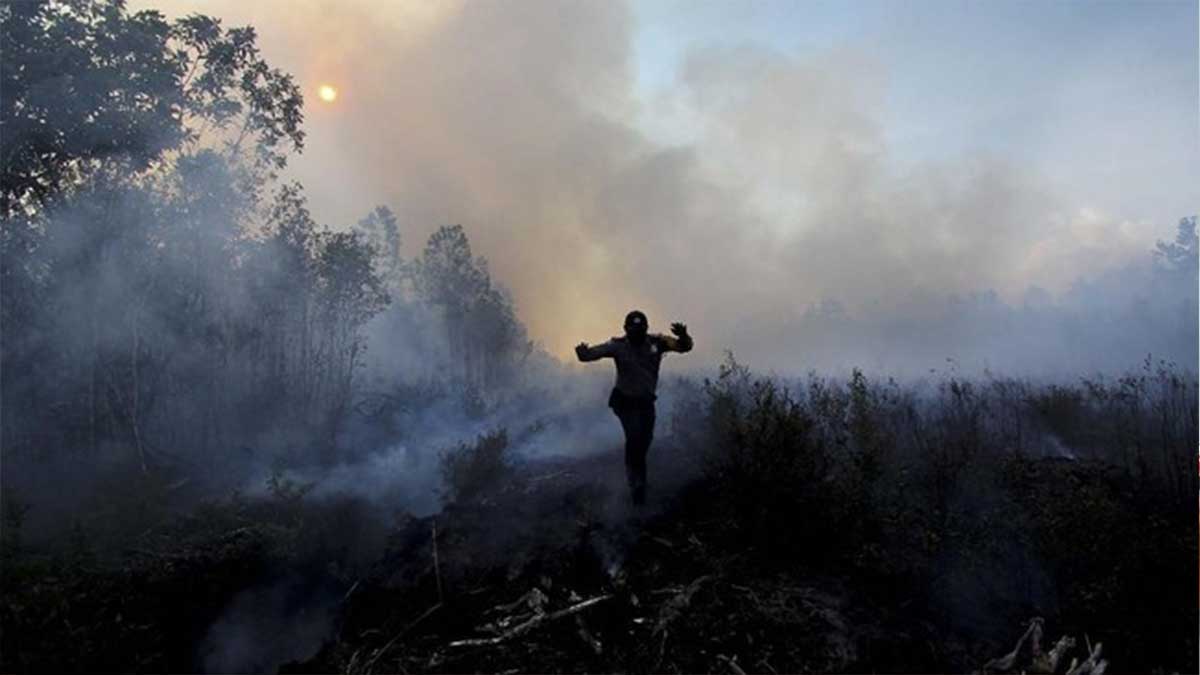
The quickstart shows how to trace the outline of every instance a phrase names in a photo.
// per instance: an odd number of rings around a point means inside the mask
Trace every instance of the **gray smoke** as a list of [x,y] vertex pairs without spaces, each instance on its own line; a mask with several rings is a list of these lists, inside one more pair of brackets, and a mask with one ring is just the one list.
[[[656,321],[687,320],[697,329],[699,361],[712,362],[727,348],[764,367],[792,371],[854,361],[918,373],[952,358],[971,366],[1036,371],[1048,364],[1124,369],[1146,353],[1194,363],[1195,351],[1167,312],[1095,307],[1085,291],[1131,267],[1145,267],[1156,239],[1170,239],[1175,220],[1195,208],[1200,156],[1172,154],[1161,128],[1197,133],[1195,116],[1150,104],[1158,118],[1135,119],[1125,103],[1082,108],[1056,91],[1036,91],[1052,108],[1025,107],[1031,120],[1072,112],[1064,128],[1095,129],[1098,149],[1121,177],[1121,199],[1104,182],[1053,179],[1038,165],[979,149],[952,156],[912,158],[893,140],[891,86],[913,80],[900,56],[915,38],[912,17],[900,16],[873,41],[850,39],[789,54],[761,45],[691,45],[676,76],[656,91],[639,87],[635,61],[636,17],[624,3],[449,3],[420,6],[292,3],[283,17],[272,3],[205,3],[202,10],[259,27],[265,52],[311,88],[326,80],[339,86],[343,96],[332,106],[309,105],[309,148],[294,167],[323,219],[351,223],[364,203],[386,203],[396,209],[410,245],[441,223],[462,223],[512,291],[532,335],[562,359],[576,341],[607,336],[631,307],[643,308]],[[1149,96],[1136,72],[1090,53],[1078,56],[1095,67],[1072,80],[1073,87],[1125,86]],[[929,83],[929,95],[947,109],[929,111],[930,123],[956,124],[971,104]],[[1134,303],[1175,303],[1133,270],[1125,280],[1139,284]],[[993,35],[980,56],[987,63],[1012,57]],[[1171,46],[1192,66],[1189,87],[1195,87],[1194,41]],[[1134,166],[1162,166],[1162,179],[1135,175]],[[945,36],[948,54],[962,49],[965,37]],[[1124,152],[1113,156],[1109,146],[1118,132]],[[1185,191],[1164,201],[1162,185]],[[832,307],[838,316],[827,322],[820,309]],[[1073,330],[1093,335],[1080,344]]]

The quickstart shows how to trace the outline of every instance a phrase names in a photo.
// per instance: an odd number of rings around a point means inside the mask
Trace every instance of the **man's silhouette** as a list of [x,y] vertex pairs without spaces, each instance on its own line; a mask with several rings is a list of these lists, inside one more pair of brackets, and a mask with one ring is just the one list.
[[626,438],[625,459],[628,480],[634,505],[644,504],[646,489],[646,455],[652,440],[656,414],[655,407],[657,381],[662,356],[667,352],[689,352],[693,347],[693,341],[683,323],[672,323],[671,328],[672,336],[648,333],[648,322],[644,313],[634,310],[626,316],[624,325],[625,337],[617,337],[593,347],[582,341],[576,348],[577,358],[584,363],[608,357],[614,359],[617,372],[616,382],[609,399],[609,405],[620,421]]

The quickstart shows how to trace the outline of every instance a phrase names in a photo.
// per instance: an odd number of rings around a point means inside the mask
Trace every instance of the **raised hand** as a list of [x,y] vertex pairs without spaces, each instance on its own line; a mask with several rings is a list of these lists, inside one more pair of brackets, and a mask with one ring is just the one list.
[[585,357],[589,349],[589,345],[585,342],[581,342],[575,347],[575,351],[577,355],[577,357],[581,359]]
[[673,334],[679,337],[684,337],[687,333],[687,329],[686,325],[680,322],[675,322],[671,324],[670,330]]

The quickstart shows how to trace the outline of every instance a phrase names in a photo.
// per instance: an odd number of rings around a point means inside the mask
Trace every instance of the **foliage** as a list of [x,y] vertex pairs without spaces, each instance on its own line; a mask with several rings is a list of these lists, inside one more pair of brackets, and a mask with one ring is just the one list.
[[[243,591],[301,577],[305,612],[322,587],[341,604],[322,653],[293,670],[487,672],[532,665],[539,670],[706,670],[734,658],[744,669],[955,672],[971,670],[1010,647],[1013,630],[1036,616],[1068,633],[1103,642],[1114,670],[1181,669],[1196,658],[1196,638],[1190,631],[1197,548],[1192,494],[1179,496],[1160,447],[1186,460],[1193,483],[1195,376],[1160,362],[1113,380],[1094,378],[1075,384],[947,374],[933,382],[903,384],[853,371],[845,378],[812,375],[797,382],[760,376],[730,358],[716,378],[679,396],[681,433],[658,439],[651,474],[682,484],[634,529],[609,511],[626,496],[605,475],[620,472],[610,456],[584,457],[517,468],[504,430],[493,431],[443,454],[446,508],[431,518],[400,517],[394,524],[351,503],[317,496],[310,485],[277,473],[263,498],[236,497],[168,518],[139,522],[138,510],[170,493],[166,480],[136,481],[112,519],[140,524],[117,545],[94,523],[79,523],[69,545],[51,557],[29,545],[5,556],[5,666],[26,670],[94,664],[184,670],[204,632]],[[603,594],[612,597],[583,615],[583,622],[552,622],[527,635],[487,649],[449,650],[446,644],[490,629],[523,590],[537,587],[554,611]],[[104,552],[134,548],[128,574],[115,572]],[[1146,470],[1119,458],[1141,446]],[[703,472],[684,476],[692,459],[702,459]],[[430,392],[421,389],[404,405],[419,405]],[[193,612],[171,611],[182,597]]]
[[488,393],[512,379],[528,345],[507,294],[492,282],[484,261],[474,258],[462,227],[435,232],[417,266],[401,260],[399,227],[391,210],[376,206],[354,229],[337,230],[319,225],[307,207],[303,186],[272,181],[289,152],[303,147],[301,97],[292,79],[263,62],[251,28],[223,28],[218,20],[196,14],[170,23],[154,12],[129,13],[122,2],[44,2],[6,4],[0,11],[6,43],[0,141],[5,159],[0,233],[0,321],[6,329],[0,349],[0,385],[5,393],[0,441],[8,458],[30,463],[80,452],[86,465],[133,458],[144,474],[198,463],[211,478],[221,475],[251,452],[288,455],[293,463],[338,461],[343,436],[361,399],[369,323],[382,314],[409,325],[427,321],[442,340],[440,354],[427,354],[427,363],[454,374],[472,410],[486,410]]
[[431,306],[440,310],[444,323],[447,348],[458,365],[456,369],[462,381],[468,385],[486,389],[512,379],[512,369],[520,359],[527,357],[532,348],[526,339],[524,329],[516,317],[513,304],[507,293],[493,282],[485,259],[474,257],[468,239],[461,225],[439,227],[431,236],[420,259],[416,262],[414,281],[419,296]]
[[724,546],[758,548],[768,555],[757,563],[788,568],[798,564],[825,574],[849,575],[880,604],[900,603],[975,640],[1002,640],[999,628],[1043,615],[1065,629],[1127,646],[1126,659],[1171,651],[1175,641],[1194,651],[1195,641],[1176,630],[1195,615],[1178,589],[1197,588],[1192,562],[1198,555],[1194,524],[1197,383],[1195,374],[1147,358],[1141,369],[1114,379],[1086,378],[1077,383],[1041,383],[1013,378],[967,379],[952,373],[936,381],[902,387],[893,381],[875,382],[856,370],[844,381],[812,375],[793,388],[778,378],[757,377],[730,357],[715,381],[706,382],[702,409],[687,414],[706,431],[685,438],[706,448],[709,469],[694,490],[697,522],[712,519],[720,525]]
[[442,452],[440,463],[446,501],[458,504],[465,504],[486,498],[490,493],[502,486],[514,476],[513,460],[510,454],[507,431],[502,428],[479,436],[473,444],[462,443],[456,448]]
[[826,519],[813,519],[811,514],[828,512],[833,495],[828,490],[831,465],[826,449],[813,434],[813,421],[805,409],[786,388],[770,378],[756,378],[730,355],[715,381],[705,381],[705,389],[709,399],[708,417],[710,445],[707,450],[707,468],[710,479],[718,489],[717,498],[731,521],[756,544],[785,546],[805,543]]
[[[234,160],[249,148],[251,175],[261,179],[286,165],[286,147],[302,148],[302,97],[291,77],[269,67],[258,54],[253,28],[222,29],[216,19],[194,14],[169,24],[158,12],[145,11],[129,14],[121,0],[40,0],[5,4],[0,11],[0,32],[6,49],[1,75],[5,95],[0,105],[0,154],[4,157],[0,186],[0,218],[37,208],[91,176],[104,175],[114,179],[152,167],[169,153],[193,152],[216,137],[223,154]],[[253,189],[253,181],[241,184],[244,189]]]
[[377,253],[375,260],[378,267],[377,271],[387,291],[394,295],[399,295],[404,289],[404,283],[410,272],[401,255],[401,235],[395,214],[387,206],[378,206],[355,225],[355,230],[361,233]]
[[1197,233],[1197,216],[1181,218],[1177,227],[1177,234],[1174,242],[1156,242],[1155,258],[1168,269],[1182,275],[1189,275],[1194,279],[1200,266],[1200,238]]
[[121,2],[91,2],[84,0],[57,2],[44,1],[7,3],[0,10],[0,33],[5,50],[2,71],[3,96],[0,105],[0,153],[3,157],[3,173],[0,177],[0,218],[42,203],[92,171],[107,168],[141,170],[183,141],[187,135],[180,117],[187,97],[178,83],[184,72],[184,65],[169,48],[172,27],[156,12],[127,15]]

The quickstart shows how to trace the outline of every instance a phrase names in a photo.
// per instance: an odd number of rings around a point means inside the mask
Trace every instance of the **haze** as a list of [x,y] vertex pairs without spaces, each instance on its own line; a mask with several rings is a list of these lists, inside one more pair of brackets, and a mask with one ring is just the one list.
[[[257,28],[265,58],[298,78],[306,93],[307,148],[288,171],[304,184],[317,220],[347,226],[377,203],[397,211],[409,256],[438,225],[461,223],[513,296],[532,337],[562,359],[578,340],[597,341],[617,332],[624,311],[642,307],[656,329],[681,319],[693,327],[702,364],[730,348],[756,366],[791,371],[845,363],[920,369],[953,357],[974,366],[1122,368],[1149,351],[1196,366],[1196,301],[1165,297],[1145,279],[1156,239],[1173,239],[1176,222],[1197,212],[1200,160],[1197,145],[1197,9],[1194,3],[1080,4],[898,3],[484,2],[410,3],[221,0],[133,3],[175,16],[200,12]],[[1169,303],[1131,325],[1125,314],[1086,314],[1124,301]],[[326,82],[339,90],[335,104],[322,104],[316,92]],[[1063,329],[1067,317],[1086,328]]]

